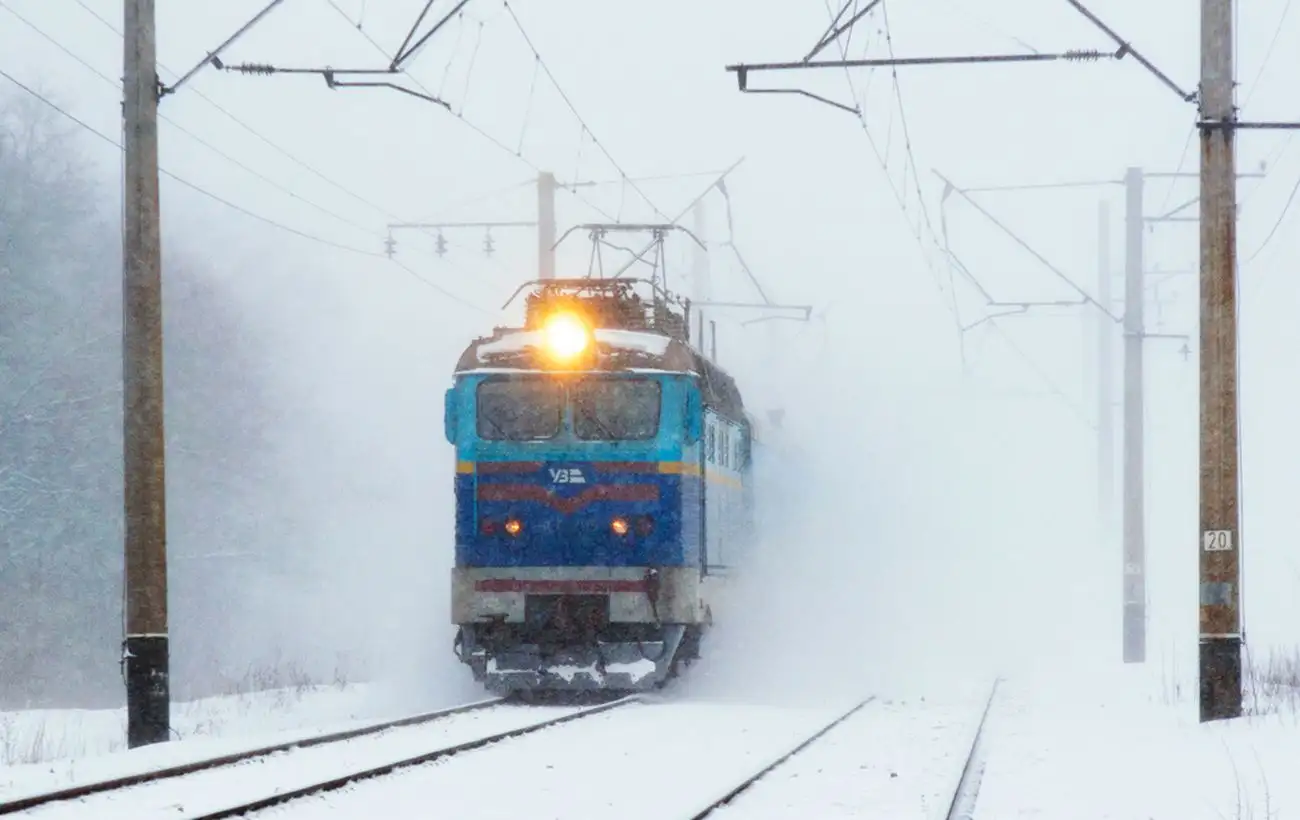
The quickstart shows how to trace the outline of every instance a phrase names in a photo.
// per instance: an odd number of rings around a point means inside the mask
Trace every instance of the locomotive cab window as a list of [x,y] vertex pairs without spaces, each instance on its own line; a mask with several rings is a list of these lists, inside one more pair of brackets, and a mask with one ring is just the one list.
[[648,379],[609,378],[588,378],[574,383],[570,389],[573,412],[573,432],[577,438],[585,440],[644,440],[654,438],[658,433],[660,422],[661,388],[659,382]]
[[477,418],[477,433],[481,439],[519,441],[550,439],[561,430],[564,400],[561,388],[553,382],[539,379],[495,379],[482,382],[476,390]]

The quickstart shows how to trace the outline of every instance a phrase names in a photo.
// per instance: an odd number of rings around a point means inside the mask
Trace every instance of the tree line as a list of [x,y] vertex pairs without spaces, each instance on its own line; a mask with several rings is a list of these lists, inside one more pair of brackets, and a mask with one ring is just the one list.
[[[72,128],[34,99],[0,94],[0,708],[117,705],[125,699],[119,669],[122,634],[122,543],[123,533],[120,189],[87,159]],[[241,587],[257,561],[229,559],[266,542],[258,537],[257,505],[247,503],[270,482],[266,359],[256,323],[243,313],[211,261],[167,236],[164,245],[164,363],[174,693],[204,693],[223,647],[221,625],[239,604]]]

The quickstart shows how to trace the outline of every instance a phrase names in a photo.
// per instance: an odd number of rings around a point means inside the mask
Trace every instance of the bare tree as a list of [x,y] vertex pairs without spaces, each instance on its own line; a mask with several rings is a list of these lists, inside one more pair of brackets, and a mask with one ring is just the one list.
[[[77,139],[44,109],[22,98],[0,98],[0,671],[0,703],[106,704],[122,699],[117,666],[121,635],[122,501],[120,236],[113,188],[99,181],[79,153]],[[166,378],[169,467],[169,540],[178,559],[174,564],[173,623],[189,648],[176,658],[178,677],[199,675],[219,645],[211,637],[238,589],[238,574],[201,558],[248,537],[247,501],[267,482],[263,375],[256,333],[210,269],[186,258],[183,247],[165,252]]]

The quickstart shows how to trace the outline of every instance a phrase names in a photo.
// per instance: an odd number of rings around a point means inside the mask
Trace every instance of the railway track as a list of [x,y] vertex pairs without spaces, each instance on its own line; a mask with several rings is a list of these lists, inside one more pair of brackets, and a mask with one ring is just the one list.
[[[946,820],[972,820],[984,766],[982,739],[989,714],[1001,679],[994,681],[975,728],[945,815]],[[728,806],[771,773],[794,758],[837,727],[845,723],[874,700],[874,696],[863,700],[821,727],[798,744],[753,773],[694,813],[689,815],[689,820],[704,820],[721,808]]]
[[81,817],[96,810],[86,801],[105,800],[116,810],[121,803],[140,801],[138,811],[131,811],[132,817],[147,817],[155,810],[174,820],[209,820],[234,817],[312,795],[325,793],[358,781],[379,777],[409,766],[417,766],[611,710],[639,701],[638,696],[630,696],[446,745],[412,754],[395,755],[378,765],[372,765],[325,778],[272,778],[270,787],[253,799],[232,800],[218,808],[186,812],[182,804],[175,802],[150,803],[144,792],[156,787],[184,787],[192,778],[218,776],[244,764],[266,761],[278,755],[300,754],[302,750],[333,746],[402,729],[421,726],[465,714],[511,704],[506,698],[496,698],[405,718],[129,775],[11,799],[0,803],[0,815],[55,816],[64,805]]
[[803,751],[826,734],[849,719],[874,700],[873,696],[861,701],[820,728],[797,745],[778,757],[690,816],[690,820],[703,820],[716,810],[725,806],[744,793],[765,776]]
[[989,695],[976,728],[946,815],[946,820],[973,820],[976,803],[983,774],[985,761],[983,753],[984,747],[982,742],[985,728],[1001,680],[994,681]]
[[[537,719],[519,718],[520,714],[536,714],[534,708],[493,716],[491,707],[507,707],[509,701],[496,699],[321,736],[0,803],[0,815],[31,811],[30,816],[60,820],[65,816],[167,817],[171,820],[217,820],[245,815],[388,775],[421,772],[435,780],[417,789],[420,794],[442,794],[445,788],[469,780],[460,769],[414,768],[586,718],[652,699],[637,694],[595,706],[568,710],[559,715]],[[765,759],[757,754],[749,765],[763,764],[746,774],[743,766],[731,766],[732,786],[710,797],[707,784],[693,799],[677,800],[667,815],[699,820],[712,817],[720,807],[744,816],[751,801],[738,799],[769,779],[779,770],[804,779],[786,767],[835,730],[846,725],[877,699],[873,695],[817,725],[816,730],[789,734],[788,747],[772,744]],[[971,820],[984,768],[983,738],[999,683],[995,681],[970,734],[953,738],[950,760],[935,771],[930,799],[939,798],[947,820]],[[538,756],[536,740],[531,751],[509,744],[492,753],[496,766],[510,765],[511,756],[524,760],[558,759],[549,755]],[[486,713],[486,718],[462,718],[477,724],[460,727],[461,737],[449,729],[432,738],[423,726],[475,712]],[[602,723],[605,738],[584,731],[588,748],[610,749],[609,736],[620,737],[635,725],[624,722],[616,725]],[[527,721],[518,725],[485,727],[498,718]],[[864,732],[879,724],[868,723],[860,727]]]

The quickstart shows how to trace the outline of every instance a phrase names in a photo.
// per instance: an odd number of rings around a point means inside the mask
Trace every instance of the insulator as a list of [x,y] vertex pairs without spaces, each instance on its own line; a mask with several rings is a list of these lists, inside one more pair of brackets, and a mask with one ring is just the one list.
[[239,73],[269,75],[276,73],[277,69],[273,65],[265,64],[246,63],[238,65],[226,67]]
[[441,231],[436,238],[436,252],[440,257],[445,255],[447,252],[447,242]]

